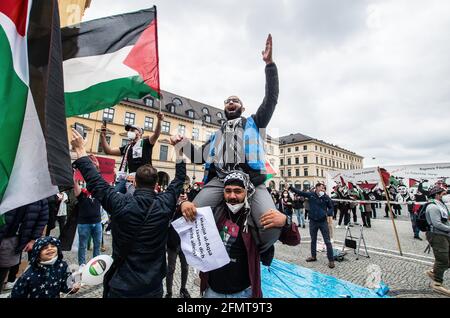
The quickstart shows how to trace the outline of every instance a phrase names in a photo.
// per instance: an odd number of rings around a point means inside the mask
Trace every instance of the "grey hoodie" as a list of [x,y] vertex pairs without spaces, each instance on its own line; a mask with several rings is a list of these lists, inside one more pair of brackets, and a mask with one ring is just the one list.
[[[426,218],[428,222],[431,226],[431,232],[437,234],[441,234],[450,237],[450,223],[448,220],[448,210],[446,215],[444,215],[438,205],[434,203],[427,205],[426,214]],[[445,207],[444,203],[441,205]]]

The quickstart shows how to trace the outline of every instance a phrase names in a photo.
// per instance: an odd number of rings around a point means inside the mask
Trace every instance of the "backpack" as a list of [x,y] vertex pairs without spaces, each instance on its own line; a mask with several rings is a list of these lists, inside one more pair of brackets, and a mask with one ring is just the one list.
[[426,218],[426,210],[429,204],[434,204],[431,202],[429,202],[421,206],[417,214],[416,225],[419,229],[419,230],[423,232],[427,232],[431,230],[430,226]]

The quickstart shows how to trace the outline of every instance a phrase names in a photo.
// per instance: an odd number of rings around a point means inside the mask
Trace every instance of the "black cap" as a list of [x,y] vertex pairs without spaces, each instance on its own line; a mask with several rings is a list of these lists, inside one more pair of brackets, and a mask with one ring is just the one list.
[[128,124],[125,126],[125,130],[128,131],[132,130],[130,129],[135,129],[139,130],[142,135],[143,133],[143,129],[135,125]]

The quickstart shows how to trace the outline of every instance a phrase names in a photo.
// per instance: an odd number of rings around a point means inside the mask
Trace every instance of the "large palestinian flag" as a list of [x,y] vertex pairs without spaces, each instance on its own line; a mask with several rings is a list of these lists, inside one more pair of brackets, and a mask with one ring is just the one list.
[[70,187],[73,183],[66,127],[62,75],[61,44],[57,0],[0,0],[0,7],[0,210],[0,214],[20,206],[48,197],[58,191],[56,185]]
[[136,12],[113,16],[82,23],[74,27],[67,27],[62,29],[63,56],[66,111],[67,117],[89,113],[116,105],[119,101],[126,97],[133,98],[140,98],[149,94],[159,99],[160,94],[156,7]]

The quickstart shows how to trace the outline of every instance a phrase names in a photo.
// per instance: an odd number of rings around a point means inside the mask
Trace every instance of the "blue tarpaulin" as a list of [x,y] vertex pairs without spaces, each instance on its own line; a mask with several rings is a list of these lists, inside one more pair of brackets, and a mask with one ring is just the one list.
[[373,290],[327,275],[305,268],[274,259],[270,267],[261,266],[262,276],[261,276],[263,296],[266,298],[386,298],[386,296],[381,297]]

